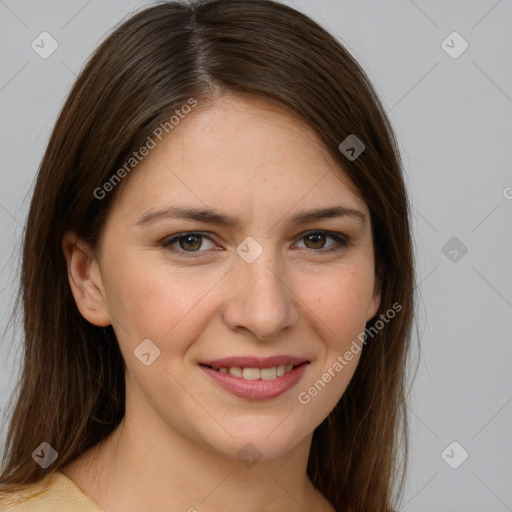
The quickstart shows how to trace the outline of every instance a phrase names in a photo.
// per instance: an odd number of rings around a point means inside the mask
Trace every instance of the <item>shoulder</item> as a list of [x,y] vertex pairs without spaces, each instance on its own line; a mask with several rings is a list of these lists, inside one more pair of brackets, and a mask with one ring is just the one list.
[[27,486],[22,490],[11,493],[0,492],[0,512],[102,512],[104,511],[96,504],[71,480],[62,473],[57,471],[49,475],[39,482]]

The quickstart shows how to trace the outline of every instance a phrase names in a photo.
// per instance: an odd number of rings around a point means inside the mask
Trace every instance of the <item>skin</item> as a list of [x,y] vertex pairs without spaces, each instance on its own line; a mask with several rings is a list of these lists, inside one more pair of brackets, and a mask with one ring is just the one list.
[[[72,231],[65,234],[63,244],[71,289],[82,316],[97,326],[113,325],[126,363],[126,416],[113,435],[61,470],[108,512],[169,511],[327,511],[334,510],[305,475],[313,431],[330,412],[347,387],[359,360],[359,353],[305,406],[296,397],[317,381],[350,346],[377,310],[381,299],[376,289],[370,215],[366,204],[311,129],[289,111],[260,99],[225,95],[187,115],[164,141],[160,142],[123,183],[107,221],[96,256]],[[311,361],[299,383],[275,399],[257,401],[238,398],[216,385],[197,364],[202,360],[231,356],[268,356],[281,354],[302,356]],[[146,212],[178,205],[208,207],[240,219],[239,230],[197,221],[163,218],[137,226],[137,222]],[[299,212],[336,205],[356,209],[365,214],[364,223],[350,216],[328,218],[293,226],[288,219]],[[328,234],[319,241],[303,235],[310,230],[326,230],[350,237],[349,245],[326,255],[321,252],[338,244]],[[160,350],[160,356],[147,367],[133,353],[143,339],[150,339]],[[247,236],[254,237],[264,252],[249,264],[235,250]],[[161,244],[175,235],[192,231],[208,232],[210,237],[172,246],[184,257]],[[250,441],[263,456],[249,468],[237,459],[237,452]]]

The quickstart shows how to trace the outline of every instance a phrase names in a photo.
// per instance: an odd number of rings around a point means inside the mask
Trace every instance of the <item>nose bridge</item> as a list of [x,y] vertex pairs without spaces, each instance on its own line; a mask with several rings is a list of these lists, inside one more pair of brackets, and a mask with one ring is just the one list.
[[267,243],[257,242],[253,239],[242,243],[237,249],[240,258],[236,261],[231,283],[233,289],[229,303],[225,305],[224,319],[231,329],[245,328],[251,331],[260,339],[269,339],[278,335],[281,330],[296,323],[298,319],[298,311],[292,284],[286,281],[287,272],[284,267],[285,263],[267,238]]
[[290,288],[286,286],[285,279],[286,272],[281,261],[275,254],[270,254],[272,250],[265,250],[267,251],[263,254],[252,263],[240,262],[241,273],[244,277],[244,281],[248,284],[247,291],[251,297],[257,298],[261,295],[267,298],[266,302],[277,301],[284,301],[288,295]]

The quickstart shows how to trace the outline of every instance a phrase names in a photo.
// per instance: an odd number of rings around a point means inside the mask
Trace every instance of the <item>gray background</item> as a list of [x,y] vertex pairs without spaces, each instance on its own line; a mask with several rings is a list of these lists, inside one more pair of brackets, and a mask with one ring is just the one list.
[[[512,173],[510,167],[512,148],[512,3],[506,0],[456,1],[396,0],[392,1],[288,0],[289,4],[312,16],[340,39],[368,73],[387,110],[399,140],[413,206],[418,276],[420,350],[416,342],[412,361],[420,360],[410,399],[411,444],[410,472],[402,511],[435,511],[495,512],[512,511],[512,384],[509,370],[512,362],[512,291],[511,254]],[[109,0],[36,1],[0,0],[0,100],[1,182],[0,199],[0,303],[3,331],[10,311],[19,262],[17,253],[34,177],[55,120],[75,76],[108,30],[133,10],[152,2]],[[0,346],[0,406],[3,410],[14,386],[19,360],[19,331],[7,331]],[[60,46],[48,59],[42,59],[30,46],[42,31],[48,31]],[[458,58],[450,57],[440,44],[455,30],[470,44]],[[460,40],[447,40],[453,54],[462,48]],[[470,455],[456,470],[449,466],[459,464],[464,450]],[[454,440],[459,444],[448,449],[443,460],[442,453]],[[444,245],[455,236],[455,245]]]

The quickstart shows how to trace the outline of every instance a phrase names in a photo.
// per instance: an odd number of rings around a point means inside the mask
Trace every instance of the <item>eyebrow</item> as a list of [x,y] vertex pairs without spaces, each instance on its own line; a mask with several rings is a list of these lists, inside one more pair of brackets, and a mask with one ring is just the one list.
[[[191,220],[223,226],[234,229],[240,229],[242,224],[240,220],[207,208],[181,207],[172,206],[168,208],[160,210],[150,210],[143,214],[135,224],[141,226],[162,219],[171,218]],[[320,220],[329,218],[342,217],[350,217],[364,224],[366,220],[366,215],[361,211],[356,209],[339,206],[331,206],[331,207],[315,209],[301,212],[290,218],[288,221],[291,225],[296,225]]]

